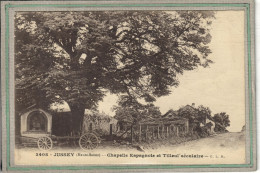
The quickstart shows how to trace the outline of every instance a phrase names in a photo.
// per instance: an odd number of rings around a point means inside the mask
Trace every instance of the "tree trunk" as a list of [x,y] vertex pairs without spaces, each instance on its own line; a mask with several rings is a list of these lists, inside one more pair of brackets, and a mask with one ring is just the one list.
[[76,105],[72,105],[74,106],[70,106],[71,114],[71,123],[70,128],[72,136],[73,135],[81,134],[82,130],[83,121],[85,109],[85,107]]

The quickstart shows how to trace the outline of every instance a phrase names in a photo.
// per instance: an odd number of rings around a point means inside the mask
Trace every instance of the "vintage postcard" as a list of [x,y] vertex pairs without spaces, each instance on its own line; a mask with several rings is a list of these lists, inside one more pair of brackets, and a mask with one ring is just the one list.
[[7,172],[28,171],[34,172],[39,171],[53,172],[62,171],[118,172],[211,171],[252,171],[256,169],[255,76],[254,35],[254,2],[247,0],[196,0],[190,1],[19,1],[11,1],[1,2],[1,94],[2,108],[1,112],[2,132],[2,169]]

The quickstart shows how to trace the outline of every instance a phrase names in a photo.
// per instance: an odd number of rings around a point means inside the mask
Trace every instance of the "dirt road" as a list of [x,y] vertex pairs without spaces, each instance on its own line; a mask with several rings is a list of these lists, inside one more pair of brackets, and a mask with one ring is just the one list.
[[244,133],[239,133],[241,132],[235,133],[231,133],[218,134],[208,137],[186,142],[172,146],[170,146],[166,144],[159,144],[158,142],[158,146],[156,146],[157,149],[155,150],[159,150],[161,148],[167,148],[173,150],[171,151],[179,150],[183,150],[183,151],[187,150],[187,149],[196,151],[205,150],[217,151],[234,149],[241,149],[245,147],[245,137]]

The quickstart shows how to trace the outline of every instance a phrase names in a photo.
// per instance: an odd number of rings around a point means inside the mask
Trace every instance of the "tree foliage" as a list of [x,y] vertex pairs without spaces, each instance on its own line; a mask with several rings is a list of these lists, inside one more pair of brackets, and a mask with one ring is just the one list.
[[228,131],[226,130],[227,129],[225,128],[230,126],[230,122],[229,115],[225,112],[220,112],[222,113],[218,113],[213,116],[213,119],[216,124],[215,127],[214,131],[215,130],[217,132],[224,132]]
[[194,122],[198,122],[198,109],[195,108],[195,107],[188,105],[184,106],[183,106],[178,109],[180,110],[177,110],[178,114],[178,116],[180,116],[184,118],[187,118],[189,121],[190,126],[192,126]]
[[211,111],[209,107],[206,107],[202,105],[201,105],[197,107],[198,111],[198,118],[199,122],[201,122],[205,124],[207,122],[204,122],[207,117],[209,120],[213,120],[211,114],[212,111]]
[[173,12],[153,11],[85,11],[83,12],[17,12],[15,16],[15,53],[16,75],[16,103],[23,106],[35,103],[46,106],[54,102],[66,101],[75,117],[76,122],[81,122],[85,108],[94,108],[105,95],[107,91],[122,95],[121,101],[134,105],[138,105],[138,99],[143,99],[148,102],[154,102],[156,98],[170,93],[170,88],[178,86],[178,75],[187,70],[192,70],[200,66],[206,67],[212,61],[207,57],[211,52],[208,45],[211,39],[209,27],[214,16],[214,12],[204,11],[177,11]]
[[159,109],[159,107],[157,107],[152,104],[148,104],[143,106],[136,109],[135,107],[129,106],[116,106],[114,109],[116,113],[115,116],[116,119],[120,122],[127,125],[132,125],[142,120],[147,119],[159,118],[161,117],[161,113]]

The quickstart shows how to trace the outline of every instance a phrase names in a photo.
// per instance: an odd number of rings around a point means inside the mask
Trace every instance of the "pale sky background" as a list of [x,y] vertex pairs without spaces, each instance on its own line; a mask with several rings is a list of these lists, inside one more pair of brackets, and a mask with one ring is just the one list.
[[[212,24],[211,29],[212,40],[210,44],[210,49],[212,50],[212,54],[210,54],[210,59],[214,61],[214,64],[210,64],[209,68],[201,68],[191,71],[187,71],[181,76],[179,76],[180,85],[176,88],[172,88],[172,92],[171,95],[159,98],[154,104],[159,107],[162,114],[166,113],[170,108],[176,110],[180,107],[189,104],[195,103],[196,106],[203,105],[209,107],[212,111],[212,116],[216,113],[225,112],[230,115],[231,126],[227,129],[230,131],[241,131],[242,127],[245,123],[245,85],[244,72],[245,68],[244,59],[245,54],[244,39],[244,11],[218,11],[215,16],[216,18]],[[112,112],[112,107],[117,104],[117,96],[108,94],[103,101],[99,103],[99,110],[104,112],[112,116],[116,113]]]

